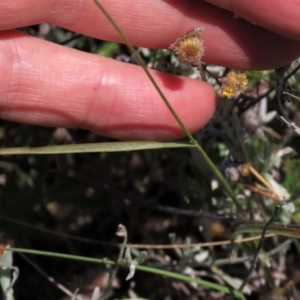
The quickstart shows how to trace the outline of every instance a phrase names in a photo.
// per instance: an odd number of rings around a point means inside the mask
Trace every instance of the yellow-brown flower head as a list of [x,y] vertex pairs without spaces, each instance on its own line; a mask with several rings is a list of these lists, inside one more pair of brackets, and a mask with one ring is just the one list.
[[250,175],[251,171],[251,167],[250,163],[245,163],[240,165],[239,164],[238,169],[242,176],[246,176]]
[[231,71],[224,77],[220,79],[222,86],[221,85],[221,90],[219,93],[221,96],[226,97],[230,99],[234,97],[234,95],[238,92],[243,92],[247,89],[248,83],[248,81],[246,73],[242,72]]
[[171,45],[168,49],[174,52],[175,54],[181,62],[194,66],[198,66],[201,62],[202,57],[204,53],[204,49],[202,37],[202,34],[204,30],[203,28],[198,28],[188,32],[177,40],[176,42]]
[[230,85],[226,84],[222,84],[221,91],[219,93],[221,96],[226,97],[229,99],[233,98],[236,92],[237,92],[236,88]]

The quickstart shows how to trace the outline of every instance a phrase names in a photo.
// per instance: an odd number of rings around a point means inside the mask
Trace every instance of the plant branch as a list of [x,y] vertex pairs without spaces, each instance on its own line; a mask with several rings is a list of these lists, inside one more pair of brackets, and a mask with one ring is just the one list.
[[254,270],[256,266],[257,261],[259,256],[259,253],[263,246],[265,240],[265,236],[268,229],[271,224],[275,221],[279,214],[282,207],[282,206],[286,204],[286,203],[285,199],[278,204],[276,206],[273,214],[271,218],[265,225],[262,232],[259,244],[254,254],[254,255],[250,270],[249,269],[248,273],[239,289],[241,292],[249,280],[251,275]]

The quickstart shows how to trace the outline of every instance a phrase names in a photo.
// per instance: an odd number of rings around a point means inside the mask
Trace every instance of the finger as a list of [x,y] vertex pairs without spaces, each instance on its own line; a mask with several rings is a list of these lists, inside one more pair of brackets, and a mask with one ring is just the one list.
[[[132,139],[143,140],[147,139],[164,140],[182,137],[184,134],[143,71],[140,67],[85,53],[47,42],[18,32],[9,31],[0,33],[0,117],[9,120],[25,123],[59,127],[81,127],[108,136],[121,139]],[[204,126],[213,115],[216,105],[216,98],[214,90],[207,84],[200,81],[165,74],[153,71],[153,76],[188,129],[193,132]]]
[[[236,69],[270,69],[285,65],[298,57],[300,52],[300,42],[291,40],[253,25],[239,18],[234,20],[232,14],[202,1],[186,0],[178,0],[152,1],[150,6],[149,1],[141,0],[137,2],[100,0],[104,6],[120,26],[134,45],[152,48],[166,48],[180,36],[190,30],[197,27],[204,27],[204,45],[206,49],[203,61]],[[66,0],[62,1],[42,0],[35,2],[28,0],[15,1],[9,0],[0,1],[0,13],[6,17],[0,18],[0,29],[7,29],[45,22],[53,23],[65,28],[91,36],[102,39],[114,41],[121,41],[121,39],[102,13],[98,9],[93,1],[80,1]]]
[[241,17],[253,23],[261,26],[287,37],[300,41],[300,29],[299,25],[300,15],[300,2],[297,0],[246,0],[241,1],[239,0],[205,0],[208,2],[230,11],[233,12],[236,17]]

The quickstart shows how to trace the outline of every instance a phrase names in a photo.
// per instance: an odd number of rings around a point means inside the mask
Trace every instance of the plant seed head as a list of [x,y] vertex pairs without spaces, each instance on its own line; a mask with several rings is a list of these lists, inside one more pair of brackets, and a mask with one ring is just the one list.
[[240,165],[239,164],[238,169],[239,171],[242,176],[249,176],[251,172],[251,167],[250,163],[245,163]]
[[192,66],[198,66],[201,62],[202,57],[204,53],[204,49],[202,37],[202,34],[204,30],[203,28],[198,28],[188,32],[180,38],[167,49],[173,51],[180,61],[184,63],[188,64]]
[[127,231],[125,226],[121,224],[119,224],[118,227],[116,234],[116,235],[120,237],[124,237],[127,236]]

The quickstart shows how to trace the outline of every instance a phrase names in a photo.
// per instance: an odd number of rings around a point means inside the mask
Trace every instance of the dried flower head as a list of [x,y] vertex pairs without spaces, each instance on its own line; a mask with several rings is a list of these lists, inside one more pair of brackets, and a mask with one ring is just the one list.
[[203,28],[198,28],[188,32],[180,38],[168,48],[169,50],[173,51],[181,62],[194,66],[198,66],[201,62],[202,57],[204,53],[204,49],[202,37],[202,34],[204,30]]
[[127,237],[127,231],[125,226],[121,224],[119,224],[118,227],[116,234],[117,236],[122,237]]
[[251,172],[251,167],[250,163],[245,163],[240,165],[239,164],[238,169],[239,171],[242,176],[249,176]]
[[234,97],[234,95],[238,92],[243,92],[247,89],[248,83],[248,81],[246,73],[242,72],[230,71],[226,76],[221,78],[220,80],[222,85],[221,87],[221,91],[219,93],[221,96],[226,97],[230,99]]

